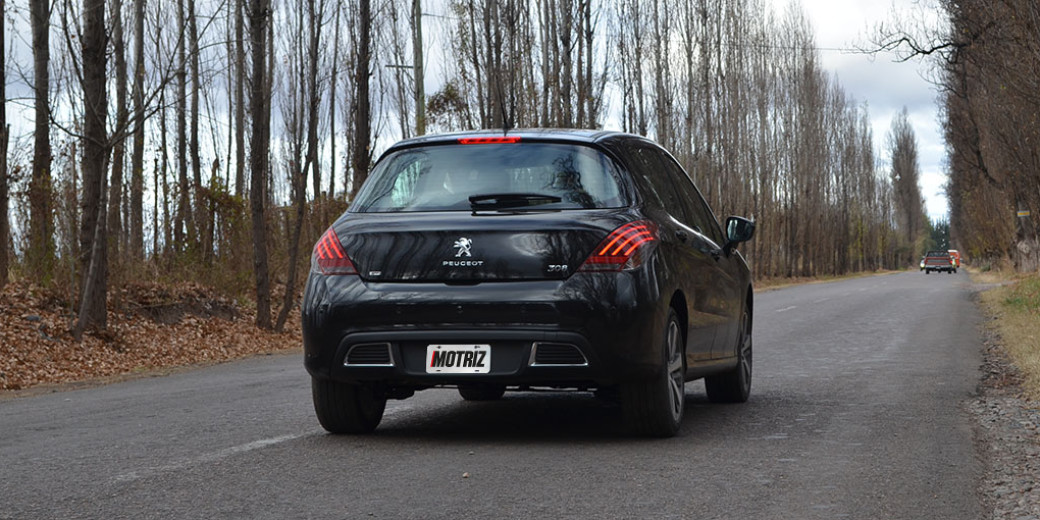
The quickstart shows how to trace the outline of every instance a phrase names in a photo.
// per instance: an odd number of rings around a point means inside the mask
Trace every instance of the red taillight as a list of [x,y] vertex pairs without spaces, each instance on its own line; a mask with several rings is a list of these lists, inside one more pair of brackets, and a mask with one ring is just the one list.
[[636,221],[624,225],[616,229],[601,242],[578,270],[580,272],[611,271],[617,271],[639,267],[643,262],[649,249],[658,238],[657,233],[657,225],[649,221]]
[[315,262],[322,274],[329,275],[342,275],[357,274],[355,267],[345,252],[334,230],[330,227],[317,243],[314,249],[314,254]]
[[521,138],[517,136],[503,136],[501,137],[490,137],[468,138],[459,138],[458,141],[461,144],[509,144],[521,142]]

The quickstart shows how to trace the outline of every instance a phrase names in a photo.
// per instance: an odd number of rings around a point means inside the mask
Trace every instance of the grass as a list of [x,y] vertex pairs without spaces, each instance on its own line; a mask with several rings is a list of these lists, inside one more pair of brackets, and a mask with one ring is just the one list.
[[1034,400],[1040,400],[1040,275],[1015,275],[990,271],[986,273],[971,273],[977,282],[1001,284],[981,294],[981,299],[985,313],[992,318],[990,325],[1000,336],[1004,347],[1012,361],[1022,372],[1025,393]]

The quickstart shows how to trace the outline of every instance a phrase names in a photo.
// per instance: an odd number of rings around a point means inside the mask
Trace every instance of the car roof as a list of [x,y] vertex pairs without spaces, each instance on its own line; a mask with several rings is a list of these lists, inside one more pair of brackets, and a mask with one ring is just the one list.
[[389,147],[384,154],[400,149],[431,144],[443,144],[456,141],[465,138],[510,137],[543,141],[545,140],[589,144],[598,143],[609,138],[623,138],[640,140],[649,143],[654,142],[642,136],[615,131],[584,129],[532,128],[504,131],[500,129],[494,130],[490,129],[427,135],[402,140]]

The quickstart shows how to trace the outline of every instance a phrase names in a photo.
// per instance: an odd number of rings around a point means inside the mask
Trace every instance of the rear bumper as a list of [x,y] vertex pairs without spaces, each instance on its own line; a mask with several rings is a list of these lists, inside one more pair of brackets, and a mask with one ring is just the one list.
[[[574,333],[524,330],[416,330],[404,332],[387,331],[349,334],[343,338],[333,358],[328,377],[343,381],[380,381],[392,386],[431,386],[472,382],[494,383],[511,385],[596,386],[617,380],[621,367],[602,358],[583,335]],[[488,374],[427,374],[427,346],[431,344],[491,344],[491,368]],[[379,363],[357,363],[358,345],[362,350],[375,351],[385,349],[385,358]],[[539,363],[539,350],[545,351],[549,347],[558,352],[568,352],[569,356]],[[319,368],[311,374],[322,376],[326,373]]]
[[[660,369],[663,326],[668,310],[654,284],[650,268],[624,273],[584,273],[563,281],[485,283],[473,286],[450,286],[443,284],[371,284],[351,276],[329,277],[311,274],[302,308],[305,365],[311,376],[347,382],[378,382],[395,387],[422,387],[477,382],[511,385],[569,387],[601,387],[649,377]],[[427,346],[433,344],[486,344],[491,346],[490,374],[427,374]]]

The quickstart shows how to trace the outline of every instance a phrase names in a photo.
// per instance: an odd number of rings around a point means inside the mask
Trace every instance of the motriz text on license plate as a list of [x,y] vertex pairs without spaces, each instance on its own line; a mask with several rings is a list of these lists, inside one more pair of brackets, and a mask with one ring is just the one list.
[[489,344],[479,344],[475,345],[427,345],[426,368],[427,373],[489,373],[491,364],[491,350]]

